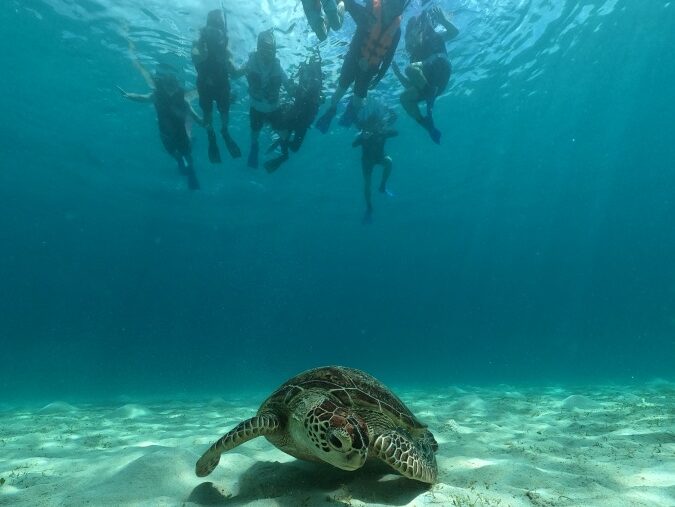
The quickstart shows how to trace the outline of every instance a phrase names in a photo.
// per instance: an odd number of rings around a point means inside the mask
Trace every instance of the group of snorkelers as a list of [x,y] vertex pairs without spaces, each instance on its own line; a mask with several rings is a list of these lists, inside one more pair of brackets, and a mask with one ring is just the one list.
[[[193,165],[189,124],[192,120],[207,130],[209,160],[213,163],[222,162],[213,117],[214,102],[220,114],[222,139],[231,158],[242,157],[241,149],[229,131],[230,106],[232,102],[231,80],[245,77],[248,85],[251,140],[248,157],[248,167],[259,167],[259,138],[262,128],[267,125],[276,133],[276,139],[267,153],[277,150],[279,154],[263,163],[268,172],[275,172],[289,157],[289,153],[299,150],[310,127],[314,124],[321,133],[328,132],[341,100],[352,86],[353,94],[338,123],[343,126],[356,125],[360,131],[352,145],[361,147],[367,220],[372,213],[371,182],[374,165],[383,165],[383,174],[379,190],[384,193],[392,167],[392,159],[385,154],[385,141],[398,133],[392,128],[397,115],[387,106],[364,107],[368,92],[375,87],[391,67],[404,89],[400,97],[404,110],[427,131],[434,142],[440,143],[441,134],[433,120],[433,103],[447,86],[452,71],[445,43],[459,32],[438,7],[425,10],[407,23],[404,41],[410,63],[402,71],[393,60],[401,35],[401,18],[410,0],[366,0],[363,6],[354,0],[301,0],[308,23],[320,41],[327,39],[330,30],[340,30],[347,12],[357,25],[342,66],[336,88],[324,113],[316,120],[323,101],[323,72],[318,51],[312,53],[299,67],[295,79],[290,79],[276,56],[277,46],[273,28],[258,34],[256,48],[242,67],[236,67],[230,50],[226,17],[222,9],[210,11],[191,52],[197,75],[196,84],[202,117],[190,105],[188,93],[171,70],[161,67],[151,76],[139,66],[152,90],[146,94],[129,93],[119,89],[126,99],[154,103],[162,142],[166,150],[177,162],[179,170],[186,175],[190,189],[200,188]],[[281,87],[287,92],[289,100],[282,100]],[[426,103],[425,114],[420,109],[420,103]]]

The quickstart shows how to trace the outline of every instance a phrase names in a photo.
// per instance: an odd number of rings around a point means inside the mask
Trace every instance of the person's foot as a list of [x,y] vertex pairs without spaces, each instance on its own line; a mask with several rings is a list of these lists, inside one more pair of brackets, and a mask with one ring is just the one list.
[[259,165],[259,146],[257,142],[251,144],[248,160],[248,167],[253,169],[257,169]]
[[227,130],[222,130],[221,133],[227,149],[231,157],[235,159],[242,156],[241,150],[237,144],[231,136]]
[[354,99],[352,98],[349,102],[344,112],[339,121],[339,125],[345,127],[349,127],[356,121],[357,117],[357,110],[354,104]]
[[388,189],[383,183],[379,188],[379,192],[387,196],[388,197],[393,197],[396,195]]
[[431,118],[425,116],[420,123],[425,129],[429,134],[434,143],[440,144],[441,134],[440,130],[436,128]]
[[363,217],[362,220],[362,224],[367,225],[372,223],[372,218],[373,212],[372,208],[368,208],[365,212]]
[[316,127],[321,133],[326,134],[330,127],[332,121],[336,114],[337,110],[337,106],[331,106],[317,121],[315,124]]

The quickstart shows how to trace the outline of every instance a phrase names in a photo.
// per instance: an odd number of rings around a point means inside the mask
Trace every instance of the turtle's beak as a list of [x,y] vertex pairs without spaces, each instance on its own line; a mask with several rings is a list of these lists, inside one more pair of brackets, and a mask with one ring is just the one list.
[[339,468],[346,471],[353,471],[358,469],[362,467],[365,462],[367,457],[365,453],[360,452],[356,451],[350,451],[344,455],[344,459],[340,463],[335,465]]

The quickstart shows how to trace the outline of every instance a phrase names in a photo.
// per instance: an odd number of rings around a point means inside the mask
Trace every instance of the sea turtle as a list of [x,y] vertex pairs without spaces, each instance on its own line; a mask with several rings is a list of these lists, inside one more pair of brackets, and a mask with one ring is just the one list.
[[262,436],[282,451],[298,459],[325,462],[341,469],[351,471],[360,468],[369,457],[382,460],[405,477],[428,483],[434,483],[438,477],[435,456],[438,446],[432,434],[388,388],[369,374],[356,369],[339,366],[329,366],[308,370],[288,380],[266,399],[259,408],[256,416],[241,422],[212,445],[196,463],[196,473],[200,478],[209,475],[218,464],[221,454],[251,439]]

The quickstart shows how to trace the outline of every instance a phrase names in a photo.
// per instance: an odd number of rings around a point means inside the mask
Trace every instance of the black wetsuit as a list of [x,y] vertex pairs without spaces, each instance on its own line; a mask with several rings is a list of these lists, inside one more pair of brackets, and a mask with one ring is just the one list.
[[[368,39],[373,22],[373,0],[367,0],[365,6],[359,5],[353,0],[345,0],[345,7],[356,23],[357,27],[344,60],[339,79],[339,86],[346,89],[354,82],[354,95],[365,99],[369,87],[374,79],[378,81],[383,77],[390,65],[401,36],[400,27],[395,33],[390,46],[381,63],[378,67],[371,67],[366,70],[362,69],[359,64],[362,57],[361,53],[363,46]],[[383,27],[384,32],[389,27]]]
[[211,113],[214,100],[221,114],[225,116],[229,114],[231,99],[230,76],[230,55],[228,47],[228,38],[224,29],[208,26],[202,29],[199,39],[196,44],[202,56],[195,61],[195,67],[197,71],[197,88],[199,95],[199,104],[205,114]]

